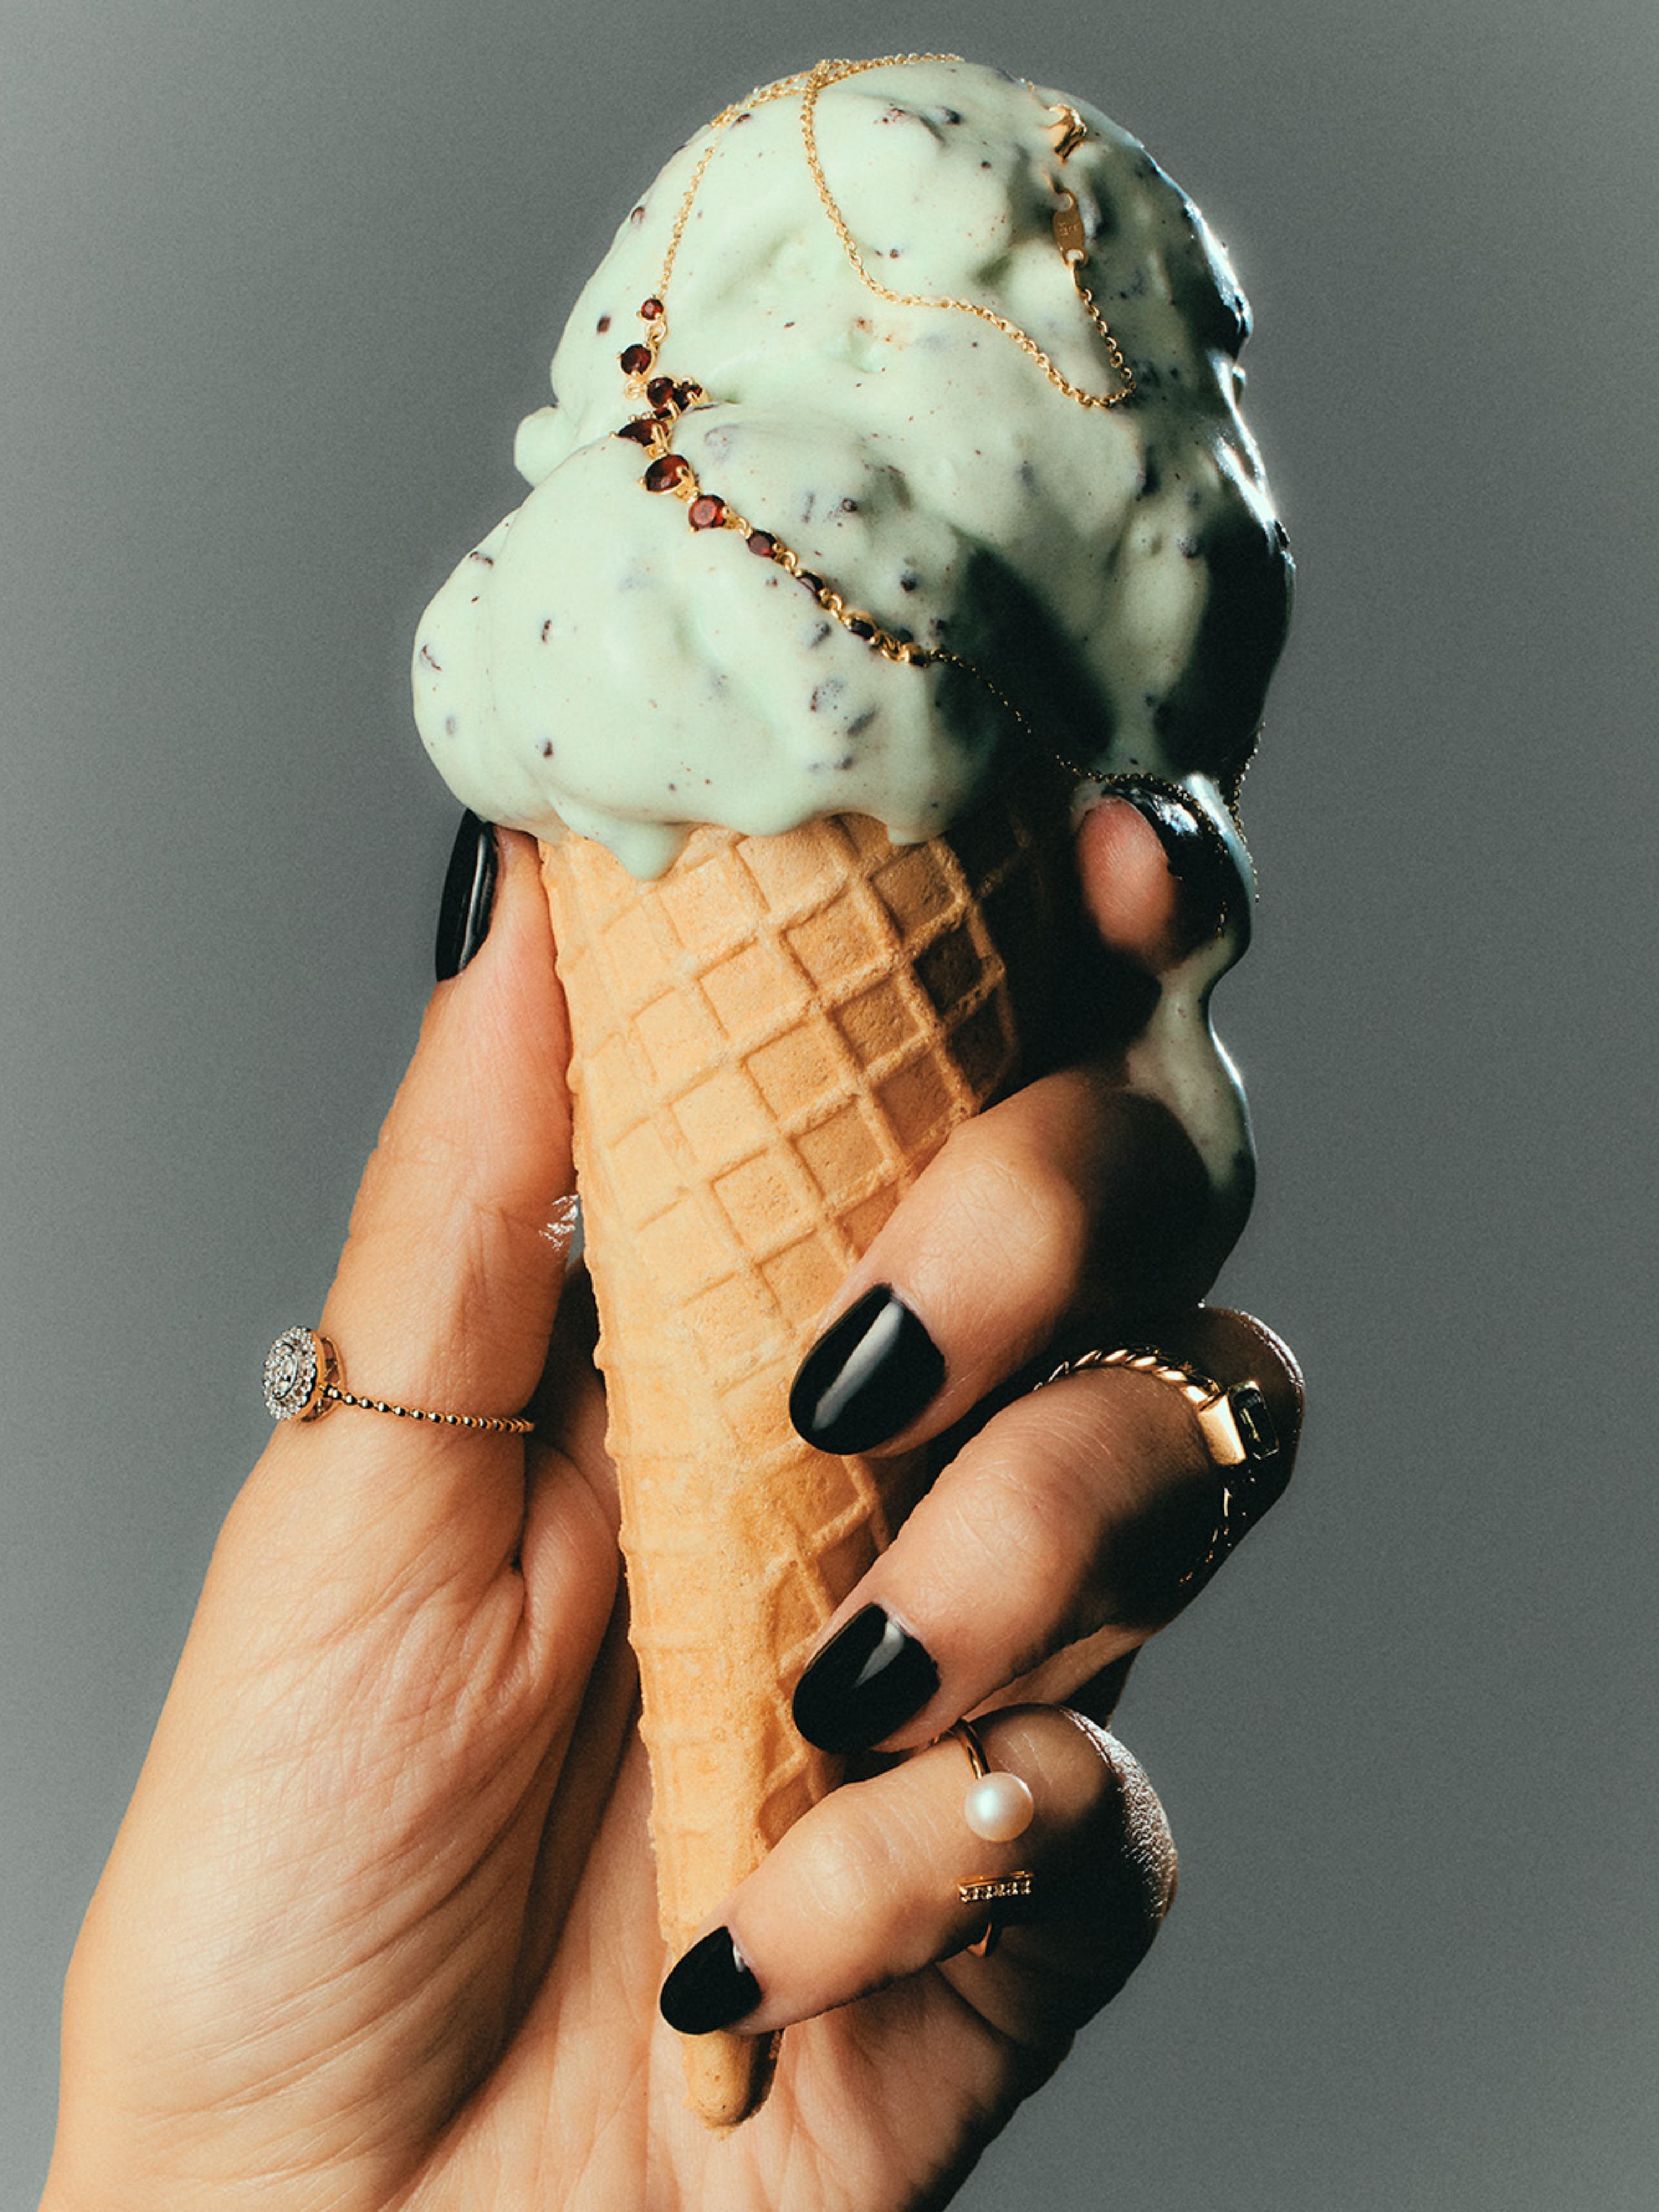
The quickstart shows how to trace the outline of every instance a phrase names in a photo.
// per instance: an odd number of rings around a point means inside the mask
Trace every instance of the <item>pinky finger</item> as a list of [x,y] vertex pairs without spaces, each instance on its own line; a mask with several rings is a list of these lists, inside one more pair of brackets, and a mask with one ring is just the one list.
[[[1000,1711],[976,1725],[991,1770],[1014,1777],[1030,1791],[1030,1821],[1016,1836],[991,1840],[969,1826],[965,1802],[976,1778],[961,1741],[947,1737],[872,1779],[842,1786],[803,1817],[728,1901],[718,1923],[691,1945],[664,1984],[660,2007],[668,2022],[687,2034],[732,2027],[756,2036],[811,2017],[934,1966],[995,2030],[1034,2046],[1067,2038],[1121,1987],[1150,1946],[1175,1891],[1175,1853],[1161,1806],[1137,1761],[1100,1727],[1063,1706],[1026,1706]],[[1030,1894],[987,1903],[977,1887],[1029,1873]],[[985,1936],[994,1912],[1000,1942],[982,1958],[969,1948]]]

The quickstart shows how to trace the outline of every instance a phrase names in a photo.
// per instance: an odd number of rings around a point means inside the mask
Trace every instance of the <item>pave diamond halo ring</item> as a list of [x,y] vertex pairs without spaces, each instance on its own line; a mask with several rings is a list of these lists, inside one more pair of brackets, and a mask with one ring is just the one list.
[[315,1329],[296,1326],[282,1333],[267,1356],[263,1371],[265,1407],[274,1421],[316,1421],[337,1405],[441,1426],[517,1435],[531,1433],[534,1425],[529,1419],[437,1412],[356,1394],[345,1387],[338,1352],[331,1340]]

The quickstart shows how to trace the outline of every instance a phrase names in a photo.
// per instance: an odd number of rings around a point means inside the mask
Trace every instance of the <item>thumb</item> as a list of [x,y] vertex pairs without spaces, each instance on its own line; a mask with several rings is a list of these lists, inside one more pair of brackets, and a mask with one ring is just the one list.
[[417,1047],[362,1181],[343,1254],[320,1324],[341,1352],[348,1386],[377,1397],[456,1413],[511,1414],[525,1405],[540,1374],[563,1281],[563,1242],[555,1227],[556,1210],[574,1188],[568,1089],[568,1032],[533,841],[479,824],[478,835],[495,839],[498,860],[494,903],[482,945],[465,969],[434,991]]
[[[568,1028],[533,840],[474,824],[475,835],[496,841],[496,888],[483,941],[465,969],[434,989],[415,1053],[363,1176],[337,1273],[318,1325],[338,1352],[341,1386],[358,1396],[425,1412],[497,1418],[520,1413],[542,1372],[565,1274],[559,1203],[573,1192]],[[526,1508],[526,1441],[519,1435],[440,1425],[334,1404],[319,1419],[282,1423],[232,1516],[221,1559],[255,1559],[329,1586],[348,1613],[365,1593],[391,1587],[482,1589],[516,1551]]]

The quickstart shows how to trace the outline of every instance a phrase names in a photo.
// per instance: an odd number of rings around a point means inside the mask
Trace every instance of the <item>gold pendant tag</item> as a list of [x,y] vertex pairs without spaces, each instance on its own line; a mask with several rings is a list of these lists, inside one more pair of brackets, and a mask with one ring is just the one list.
[[1073,264],[1088,259],[1087,242],[1082,215],[1074,196],[1067,195],[1066,203],[1054,211],[1053,223],[1055,243],[1063,258]]

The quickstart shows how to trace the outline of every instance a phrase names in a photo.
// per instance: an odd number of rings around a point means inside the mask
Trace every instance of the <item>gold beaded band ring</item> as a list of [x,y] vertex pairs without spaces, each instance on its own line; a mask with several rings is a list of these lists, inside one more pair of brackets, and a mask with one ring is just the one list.
[[496,1417],[436,1412],[356,1395],[344,1387],[337,1350],[331,1340],[315,1329],[295,1328],[284,1332],[276,1341],[264,1365],[264,1406],[273,1420],[315,1421],[338,1405],[450,1428],[518,1435],[531,1433],[535,1424],[523,1417]]
[[[1278,1432],[1260,1385],[1251,1378],[1227,1388],[1192,1366],[1170,1361],[1155,1346],[1133,1346],[1089,1352],[1061,1364],[1034,1388],[1036,1391],[1072,1375],[1099,1369],[1116,1368],[1146,1376],[1176,1390],[1194,1415],[1208,1455],[1218,1470],[1240,1470],[1237,1479],[1222,1483],[1217,1520],[1201,1559],[1178,1579],[1177,1589],[1182,1591],[1207,1575],[1231,1550],[1249,1527],[1248,1509],[1258,1473],[1279,1455]],[[1257,1325],[1265,1340],[1270,1334]]]
[[[1006,1771],[993,1771],[976,1729],[964,1718],[935,1741],[941,1743],[952,1737],[963,1745],[974,1774],[963,1803],[963,1818],[973,1832],[988,1841],[1009,1842],[1027,1830],[1036,1809],[1030,1790],[1022,1778]],[[958,1902],[988,1906],[987,1925],[981,1936],[966,1947],[970,1956],[989,1957],[1000,1940],[1001,1926],[995,1907],[1005,1899],[1030,1898],[1034,1889],[1034,1875],[1024,1868],[1000,1875],[977,1875],[957,1883]]]

